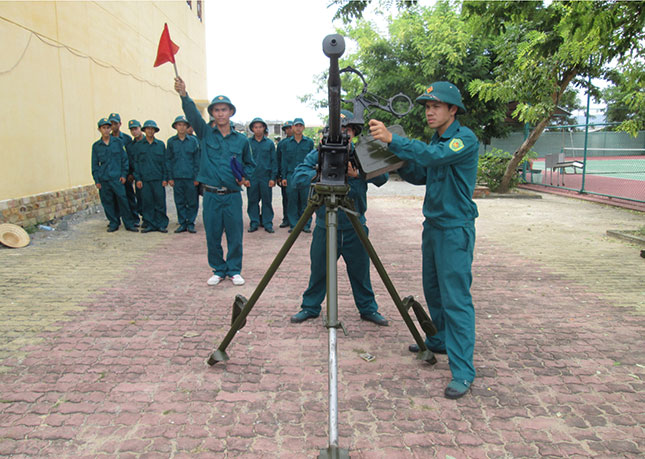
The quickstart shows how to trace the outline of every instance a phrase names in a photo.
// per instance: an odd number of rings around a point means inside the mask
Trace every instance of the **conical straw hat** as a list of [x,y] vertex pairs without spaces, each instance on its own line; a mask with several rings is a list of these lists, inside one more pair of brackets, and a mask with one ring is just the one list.
[[11,248],[21,248],[27,246],[30,241],[30,236],[23,228],[17,225],[8,223],[0,224],[0,243]]

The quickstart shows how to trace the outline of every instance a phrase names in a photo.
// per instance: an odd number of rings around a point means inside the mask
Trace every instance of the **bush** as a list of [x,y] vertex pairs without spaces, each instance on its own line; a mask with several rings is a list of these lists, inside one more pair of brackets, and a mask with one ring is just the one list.
[[[491,191],[495,192],[499,187],[509,162],[512,157],[511,153],[496,148],[492,148],[480,156],[479,159],[477,177],[477,183],[486,184]],[[534,152],[530,152],[520,163],[517,167],[521,167],[532,159],[538,155]],[[513,175],[510,185],[511,189],[517,186],[521,178],[520,173]]]

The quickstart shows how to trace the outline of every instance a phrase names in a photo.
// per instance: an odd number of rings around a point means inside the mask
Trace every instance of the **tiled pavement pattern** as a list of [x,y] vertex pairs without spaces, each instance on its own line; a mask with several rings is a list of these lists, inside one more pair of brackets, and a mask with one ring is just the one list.
[[[27,249],[0,249],[0,457],[312,457],[327,446],[327,333],[319,319],[295,325],[289,323],[307,283],[309,235],[303,234],[253,310],[247,324],[228,348],[231,361],[208,368],[204,361],[228,331],[231,305],[236,292],[249,296],[287,235],[286,231],[245,233],[244,287],[234,287],[230,281],[208,288],[203,227],[197,235],[105,233],[106,220],[97,214],[59,233],[39,234]],[[639,457],[645,450],[645,262],[634,245],[606,238],[605,229],[633,229],[645,224],[644,215],[546,194],[542,200],[481,199],[472,289],[477,313],[476,367],[478,372],[471,394],[455,402],[441,396],[450,376],[445,355],[434,367],[417,361],[406,349],[412,340],[375,271],[372,279],[382,311],[392,324],[386,329],[359,320],[341,260],[339,264],[339,310],[350,336],[339,335],[339,444],[358,458],[435,457]],[[371,238],[402,297],[413,293],[422,300],[420,261],[421,196],[409,196],[411,188],[394,183],[372,193],[368,218]],[[377,360],[367,363],[358,355],[369,351]]]

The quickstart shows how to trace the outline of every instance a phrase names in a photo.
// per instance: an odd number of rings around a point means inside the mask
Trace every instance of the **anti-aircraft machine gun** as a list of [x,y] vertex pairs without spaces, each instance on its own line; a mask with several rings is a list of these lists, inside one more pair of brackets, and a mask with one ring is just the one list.
[[[434,325],[423,307],[411,296],[401,299],[354,211],[354,203],[348,196],[347,170],[351,152],[350,139],[341,130],[341,81],[338,61],[345,49],[343,36],[334,33],[323,40],[323,51],[330,60],[330,68],[328,84],[329,106],[329,126],[325,131],[319,147],[318,172],[314,180],[307,207],[249,299],[237,294],[234,302],[231,328],[219,346],[209,357],[207,363],[212,366],[219,362],[229,360],[226,349],[238,331],[246,325],[246,318],[300,234],[307,222],[318,208],[325,205],[327,237],[327,311],[324,323],[329,332],[328,346],[329,428],[329,447],[320,451],[320,458],[349,458],[347,450],[339,448],[338,431],[338,390],[337,331],[340,327],[347,334],[338,317],[337,248],[338,209],[342,209],[346,214],[369,256],[399,312],[419,348],[417,359],[436,364],[436,358],[426,346],[409,313],[412,308],[423,331],[430,336],[436,333]],[[367,178],[398,168],[402,163],[372,138],[363,137],[356,147],[357,162],[362,175]],[[341,72],[356,72],[364,82],[363,92],[355,98],[346,102],[353,102],[355,119],[351,123],[364,122],[364,112],[369,106],[386,110],[398,116],[404,116],[393,108],[394,100],[401,99],[409,101],[408,113],[412,107],[412,102],[403,94],[396,95],[384,104],[375,96],[367,93],[365,81],[362,75],[354,69],[348,68]]]

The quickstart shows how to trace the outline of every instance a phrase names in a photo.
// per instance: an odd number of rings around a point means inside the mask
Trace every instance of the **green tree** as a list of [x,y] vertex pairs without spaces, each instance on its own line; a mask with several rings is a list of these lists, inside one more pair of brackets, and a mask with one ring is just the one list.
[[642,2],[602,1],[541,2],[482,2],[468,1],[463,3],[463,12],[476,32],[473,41],[483,40],[490,44],[490,52],[494,59],[493,79],[476,79],[469,84],[469,91],[483,101],[496,101],[503,104],[518,102],[513,117],[533,126],[529,136],[515,152],[510,160],[498,191],[507,192],[520,162],[530,150],[546,127],[570,84],[580,87],[587,87],[587,77],[604,78],[610,70],[610,64],[614,59],[631,60],[641,52],[644,37],[645,9]]
[[[346,24],[363,17],[363,14],[367,8],[372,2],[372,0],[332,0],[329,7],[337,7],[337,11],[333,18],[334,19],[341,19]],[[418,0],[377,0],[377,2],[381,8],[390,9],[394,3],[399,9],[408,8],[417,4]]]
[[[492,60],[484,41],[472,41],[473,30],[461,17],[457,5],[447,1],[440,1],[432,7],[410,6],[391,19],[387,32],[380,32],[374,23],[360,19],[353,25],[347,25],[338,32],[357,43],[358,49],[355,53],[344,56],[341,60],[341,68],[349,64],[363,73],[368,83],[368,92],[388,98],[402,92],[412,99],[423,92],[428,85],[435,81],[448,80],[460,87],[468,113],[460,116],[461,122],[471,128],[485,144],[492,138],[505,135],[511,128],[504,122],[506,115],[506,107],[494,101],[486,101],[471,97],[465,87],[474,79],[483,79],[490,75]],[[401,124],[410,137],[429,139],[432,134],[426,123],[422,105],[414,104],[414,109],[409,115],[399,120],[394,116],[374,109],[372,116],[390,124]],[[302,99],[319,108],[326,107],[326,74],[318,76],[319,88],[318,99],[310,95]],[[343,78],[343,87],[351,94],[361,88],[357,79]]]
[[608,78],[614,84],[602,91],[602,99],[607,105],[606,115],[609,122],[620,122],[616,129],[627,132],[634,136],[641,130],[645,129],[645,87],[645,63],[636,61],[619,66]]

